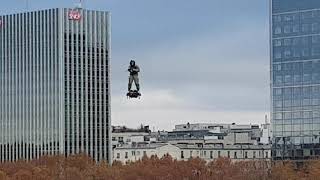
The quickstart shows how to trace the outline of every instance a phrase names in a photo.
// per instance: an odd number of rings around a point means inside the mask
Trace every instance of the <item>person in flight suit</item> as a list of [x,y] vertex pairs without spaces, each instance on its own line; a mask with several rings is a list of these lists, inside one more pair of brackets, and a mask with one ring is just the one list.
[[140,72],[140,69],[138,65],[137,66],[134,60],[131,60],[129,65],[128,70],[130,73],[129,79],[128,90],[130,93],[132,85],[133,81],[134,81],[136,88],[136,89],[139,93],[140,88],[139,81],[138,73]]

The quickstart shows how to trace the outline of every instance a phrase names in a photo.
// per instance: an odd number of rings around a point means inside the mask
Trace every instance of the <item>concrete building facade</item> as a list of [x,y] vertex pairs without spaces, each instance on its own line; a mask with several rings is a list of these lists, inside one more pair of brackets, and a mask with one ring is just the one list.
[[140,160],[145,156],[146,157],[156,156],[160,158],[168,154],[174,159],[179,160],[188,160],[191,158],[200,158],[208,162],[213,161],[218,158],[222,157],[229,158],[233,161],[241,161],[256,160],[271,161],[271,145],[239,145],[217,146],[211,145],[199,146],[191,144],[182,144],[174,145],[167,143],[153,143],[151,144],[129,145],[120,146],[115,148],[113,154],[113,160],[123,162],[121,163],[134,162]]
[[[164,133],[160,133],[158,140],[164,142],[168,142],[172,144],[188,144],[192,143],[197,144],[215,144],[230,145],[239,144],[256,145],[261,144],[260,139],[262,136],[262,131],[259,125],[251,124],[244,125],[234,124],[236,123],[230,124],[204,123],[192,124],[188,123],[186,124],[176,125],[174,130],[170,132]],[[270,128],[267,125],[266,128]]]
[[172,156],[173,158],[177,158],[177,160],[180,160],[179,155],[180,149],[174,145],[162,143],[156,143],[154,144],[148,144],[130,145],[126,145],[115,148],[113,152],[113,160],[115,161],[119,161],[123,163],[129,162],[134,162],[140,160],[145,156],[146,157],[156,156],[160,158],[168,154]]
[[[120,161],[123,163],[136,161],[145,156],[148,157],[155,155],[160,158],[167,154],[169,154],[173,159],[180,160],[187,160],[191,158],[200,158],[208,162],[212,161],[220,157],[225,157],[229,158],[233,161],[260,160],[269,161],[271,158],[271,146],[267,140],[265,145],[259,139],[269,134],[262,132],[269,132],[270,124],[263,124],[261,128],[257,125],[218,124],[212,123],[204,123],[192,124],[188,123],[186,124],[176,125],[174,130],[170,132],[153,132],[147,131],[143,128],[137,129],[119,128],[113,131],[112,135],[115,143],[113,151],[113,161]],[[121,142],[118,141],[120,137]]]
[[48,155],[86,153],[96,160],[111,160],[110,94],[110,16],[108,12],[80,9],[57,8],[37,11],[20,13],[0,16],[1,23],[0,28],[0,162],[22,159],[30,160],[44,155]]

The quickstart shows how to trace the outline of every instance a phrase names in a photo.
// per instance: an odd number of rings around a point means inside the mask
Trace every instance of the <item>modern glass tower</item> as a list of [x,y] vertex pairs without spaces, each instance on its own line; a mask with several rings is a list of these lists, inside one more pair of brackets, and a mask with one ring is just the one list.
[[95,11],[82,9],[51,9],[0,16],[0,162],[22,159],[30,160],[45,155],[52,155],[63,154],[67,156],[71,154],[86,153],[98,161],[103,160],[111,161],[110,108],[110,70],[110,17],[108,12]]
[[320,155],[320,57],[320,0],[270,0],[271,4],[271,24],[270,32],[271,38],[270,42],[271,46],[271,89],[272,105],[271,110],[272,114],[273,144],[273,148],[272,155],[274,160],[283,159],[289,159],[300,160],[307,159]]

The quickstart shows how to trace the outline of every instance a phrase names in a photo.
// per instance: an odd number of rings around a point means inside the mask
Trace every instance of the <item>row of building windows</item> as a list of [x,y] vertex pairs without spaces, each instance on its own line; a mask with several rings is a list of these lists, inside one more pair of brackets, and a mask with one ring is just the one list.
[[299,74],[303,72],[306,73],[310,73],[315,72],[315,73],[319,72],[320,74],[320,61],[318,60],[315,60],[311,61],[297,62],[283,63],[279,63],[273,64],[273,71],[277,73],[278,74]]
[[306,134],[314,134],[310,131],[318,131],[319,133],[320,128],[320,124],[275,124],[273,128],[274,131],[276,132],[285,131],[293,133],[294,132],[298,132],[297,134],[299,134],[299,132],[307,131],[309,132]]
[[284,111],[285,110],[291,110],[290,108],[292,107],[292,110],[306,109],[312,109],[319,108],[320,103],[320,99],[295,99],[293,96],[292,99],[286,100],[273,100],[273,104],[275,111],[280,111],[282,107]]
[[314,119],[319,121],[318,124],[319,123],[320,123],[319,117],[320,119],[320,111],[319,109],[315,109],[313,110],[305,111],[287,112],[277,112],[273,113],[273,119],[275,120],[290,119],[308,119],[303,121],[305,122],[303,123],[313,123],[308,121],[310,121],[309,119],[315,118]]
[[301,59],[301,58],[306,59],[319,59],[320,57],[320,47],[319,45],[315,47],[298,47],[280,48],[276,48],[274,49],[273,62],[288,62],[297,61]]
[[[275,130],[275,128],[272,130],[274,131],[273,134],[274,137],[285,136],[285,137],[300,136],[318,136],[319,134],[319,129],[317,130],[303,130],[291,131],[293,130],[289,131],[284,131],[284,129],[277,129],[280,131]],[[302,143],[301,142],[303,141],[296,141],[298,145],[298,142]],[[312,143],[320,143],[318,142],[312,141],[314,142]]]
[[[311,148],[315,145],[319,146],[319,139],[316,135],[308,134],[302,135],[304,134],[292,135],[294,134],[285,135],[281,132],[276,131],[277,136],[276,134],[274,138],[274,139],[276,142],[276,143],[272,145],[276,148],[279,148],[276,146],[285,144],[290,145],[300,145],[300,147],[296,147],[292,146],[290,147],[296,149],[301,149],[301,146],[305,146]],[[286,137],[281,137],[284,136]],[[290,133],[289,131],[288,133]]]
[[302,22],[306,21],[307,22],[311,20],[314,21],[319,19],[320,17],[320,10],[314,10],[312,11],[299,12],[293,13],[289,13],[278,15],[273,15],[273,23],[285,23],[290,22],[288,23],[297,22]]
[[273,30],[273,34],[277,37],[277,35],[298,35],[301,33],[305,34],[308,33],[319,33],[320,31],[320,23],[305,23],[303,24],[294,24],[280,25],[276,25]]
[[0,144],[0,162],[16,160],[17,159],[33,159],[40,156],[41,155],[55,155],[59,154],[59,142],[50,142],[52,143],[39,145],[33,144],[21,143],[17,143],[9,145],[10,144]]
[[[185,151],[181,151],[180,154],[180,158],[183,159],[195,157],[205,158],[214,159],[214,151],[193,151],[191,150],[188,157],[185,156]],[[244,151],[244,155],[243,158],[269,158],[269,156],[268,152],[265,152],[265,154],[263,157],[261,151],[253,151],[251,155],[250,153],[251,156],[248,156],[248,151]],[[240,158],[238,152],[239,154],[239,151],[233,151],[235,152],[229,151],[228,150],[226,155],[221,155],[221,151],[217,151],[217,157],[215,158],[226,157],[235,159]],[[147,156],[147,152],[145,151],[131,151],[131,156],[135,157],[146,156]],[[125,152],[124,158],[127,159],[129,158],[129,152]],[[117,157],[115,158],[119,159],[121,158],[121,154],[119,153],[117,153]],[[241,151],[240,151],[241,154],[243,152]],[[200,152],[200,156],[199,154]],[[257,155],[258,153],[258,157]]]
[[[72,68],[75,69],[89,69],[89,68],[95,71],[97,70],[104,71],[106,67],[107,69],[108,67],[108,63],[107,65],[106,59],[103,59],[100,65],[97,61],[95,62],[90,59],[87,61],[84,59],[78,58],[74,58],[76,59],[71,60],[67,62],[65,62],[65,69],[69,68],[70,72]],[[88,62],[89,61],[91,62]]]
[[[319,158],[320,154],[320,150],[318,147],[309,149],[299,147],[291,146],[290,145],[285,147],[285,152],[283,147],[275,147],[273,151],[272,152],[273,155],[275,160],[281,160],[289,158],[293,160],[294,159],[301,160],[301,158],[306,159],[312,159]],[[291,144],[291,142],[288,142],[288,144]]]
[[[210,159],[214,159],[214,151],[207,151],[204,150],[200,151],[195,151],[195,154],[194,151],[190,151],[189,156],[190,157],[185,157],[184,152],[186,151],[181,151],[181,159],[190,158],[194,157],[195,156],[202,158],[208,158],[208,154]],[[240,158],[238,154],[238,153],[242,154],[243,152],[243,151],[217,151],[217,158],[224,157],[232,158],[235,159]],[[244,158],[269,158],[269,155],[267,151],[265,152],[265,156],[263,156],[261,151],[252,151],[253,152],[248,155],[248,151],[244,151]],[[223,156],[221,152],[224,152]],[[257,157],[257,152],[258,152],[258,156]],[[233,155],[233,156],[231,155],[232,153]],[[199,155],[200,152],[200,157]],[[225,153],[226,152],[226,155]]]
[[273,42],[273,47],[276,48],[283,47],[287,47],[294,46],[292,47],[308,46],[312,46],[320,43],[320,35],[309,35],[311,36],[295,37],[288,38],[274,39]]
[[[67,109],[66,112],[66,116],[71,117],[76,117],[80,119],[83,118],[93,118],[98,120],[100,119],[99,116],[103,118],[104,116],[105,110],[106,109],[102,109],[107,107],[108,106],[99,106],[97,109],[96,107],[95,109],[90,111],[90,109],[88,110],[83,106],[82,106],[83,108],[82,109],[80,105],[77,111],[77,109]],[[100,108],[99,107],[102,107],[101,110],[101,111],[99,110]],[[95,114],[98,114],[96,118]],[[75,116],[72,116],[73,115]]]
[[291,98],[298,99],[307,99],[316,98],[314,99],[320,98],[320,85],[316,85],[318,86],[314,86],[296,87],[292,87],[278,88],[274,88],[273,91],[273,95],[274,99],[293,99]]
[[294,118],[292,119],[274,119],[273,122],[274,125],[295,125],[310,124],[308,125],[312,124],[316,124],[317,127],[313,127],[318,129],[320,122],[320,118],[308,118],[304,119],[298,118]]
[[320,84],[320,73],[312,73],[314,74],[309,74],[297,75],[299,74],[293,75],[275,75],[273,81],[274,88],[275,87],[282,86],[297,85],[301,85],[316,84]]
[[283,111],[300,110],[308,110],[318,108],[320,107],[320,100],[318,99],[301,99],[295,100],[297,99],[292,99],[290,100],[274,100],[273,103],[274,108],[273,106],[274,111]]
[[[79,62],[78,64],[65,63],[65,70],[73,71],[76,70],[82,71],[90,69],[93,71],[91,72],[105,72],[108,67],[107,65],[101,64],[91,64],[89,65],[88,63],[82,62],[84,63]],[[79,74],[81,74],[80,72]],[[68,67],[70,68],[67,68]]]

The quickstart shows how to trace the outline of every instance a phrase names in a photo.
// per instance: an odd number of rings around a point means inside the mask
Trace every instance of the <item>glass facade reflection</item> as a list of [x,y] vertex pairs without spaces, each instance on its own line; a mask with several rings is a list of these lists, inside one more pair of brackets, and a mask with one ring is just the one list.
[[59,9],[52,9],[8,15],[0,16],[1,23],[0,30],[0,162],[22,159],[30,160],[45,155],[63,154],[67,156],[71,154],[86,153],[98,161],[103,160],[111,160],[110,114],[109,69],[110,29],[108,12],[95,11],[80,9],[75,10],[63,8]]
[[320,155],[320,58],[320,0],[271,0],[271,83],[272,111],[273,147],[272,155],[274,159],[306,159]]

